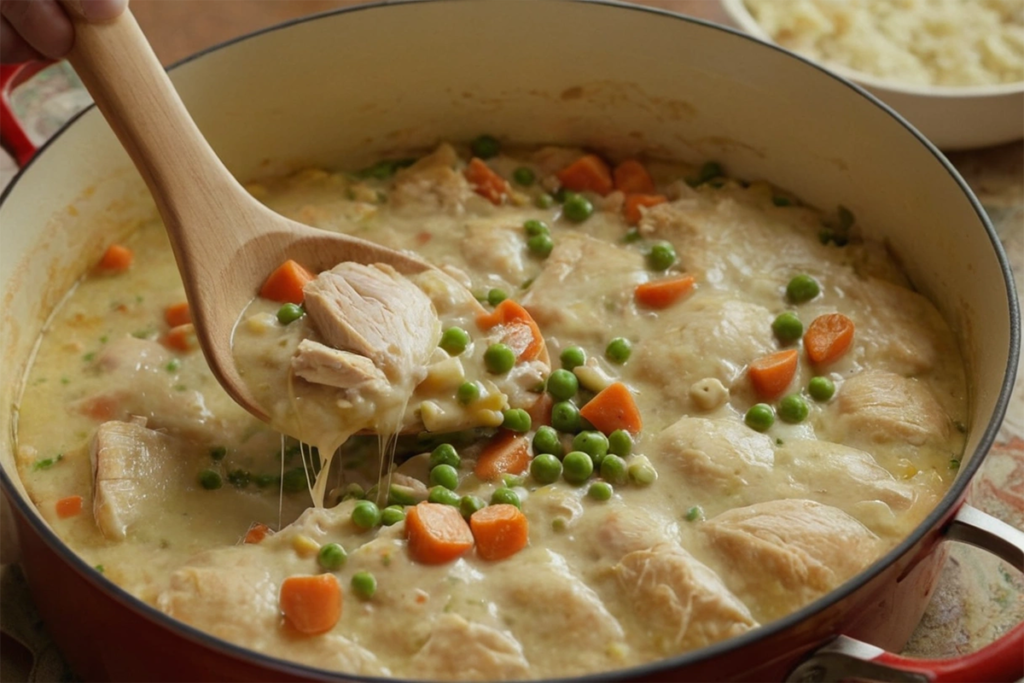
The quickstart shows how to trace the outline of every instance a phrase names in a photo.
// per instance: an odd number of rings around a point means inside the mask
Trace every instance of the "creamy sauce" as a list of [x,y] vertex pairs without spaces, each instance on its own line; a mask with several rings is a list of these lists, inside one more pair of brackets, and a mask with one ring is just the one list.
[[[767,184],[712,177],[690,187],[699,170],[682,164],[647,163],[666,203],[648,208],[632,230],[622,218],[623,193],[588,194],[594,214],[578,224],[564,217],[560,204],[538,209],[536,197],[556,188],[555,174],[583,153],[568,149],[512,150],[487,162],[505,178],[528,166],[539,180],[528,187],[513,183],[500,207],[477,195],[462,173],[468,157],[444,146],[412,167],[378,180],[315,169],[249,186],[255,196],[288,217],[419,253],[482,298],[497,288],[526,307],[544,335],[547,362],[521,361],[507,375],[487,371],[482,356],[502,331],[480,329],[477,306],[438,281],[417,283],[441,329],[459,325],[472,339],[461,355],[434,349],[383,419],[378,396],[296,377],[292,364],[301,340],[327,340],[308,315],[285,325],[275,318],[279,304],[256,298],[236,330],[235,359],[281,429],[320,445],[314,454],[245,414],[218,387],[197,350],[165,349],[164,307],[184,299],[172,256],[157,221],[142,226],[131,242],[137,262],[126,274],[86,276],[46,330],[20,406],[17,463],[32,499],[67,544],[118,584],[174,617],[254,650],[322,667],[356,673],[444,679],[555,677],[619,668],[707,645],[783,616],[843,583],[904,537],[929,512],[955,476],[966,408],[963,368],[951,333],[932,305],[910,289],[882,246],[859,241],[849,219],[819,212]],[[545,380],[567,347],[580,347],[589,360],[573,372],[582,388],[573,399],[581,405],[615,380],[628,386],[644,421],[625,463],[634,474],[603,501],[588,495],[590,484],[540,483],[529,471],[505,480],[481,479],[473,468],[507,408],[537,406]],[[529,523],[529,545],[505,560],[487,561],[471,550],[452,562],[426,566],[410,557],[404,521],[364,531],[351,516],[361,494],[384,501],[397,490],[415,502],[428,496],[430,451],[449,442],[461,456],[456,494],[489,500],[498,488],[512,488]],[[327,633],[303,636],[282,617],[279,588],[288,577],[324,573],[316,554],[327,543],[340,543],[349,555],[334,572],[345,592],[343,615]],[[744,423],[752,405],[781,401],[757,396],[749,374],[751,362],[782,349],[799,350],[797,370],[784,394],[803,394],[809,414],[796,424],[779,419],[762,433]],[[799,341],[783,345],[773,333],[773,319],[790,310],[807,326],[819,316],[840,312],[857,326],[850,350],[829,365],[812,365]],[[662,310],[637,304],[635,286],[682,273],[694,276],[693,290]],[[387,437],[349,435],[368,426],[387,433],[397,417],[425,428],[395,440],[396,468],[385,466]],[[555,248],[545,257],[528,248],[524,222],[546,222]],[[799,273],[815,278],[821,293],[803,304],[787,300],[787,283]],[[650,250],[660,242],[672,243],[679,259],[665,272],[651,268]],[[319,467],[323,507],[313,505],[300,451]],[[84,513],[60,519],[55,502],[72,494],[84,497]],[[818,402],[807,395],[813,377],[829,377],[836,396]],[[626,363],[609,361],[605,348],[619,336],[633,345]],[[372,572],[378,588],[364,599],[349,584],[360,572]],[[257,543],[240,542],[255,522],[277,530]],[[466,381],[478,384],[478,403],[459,402],[456,389]],[[95,482],[89,451],[108,467]],[[221,488],[203,488],[207,470],[219,476]],[[572,434],[561,434],[562,449],[572,450]]]

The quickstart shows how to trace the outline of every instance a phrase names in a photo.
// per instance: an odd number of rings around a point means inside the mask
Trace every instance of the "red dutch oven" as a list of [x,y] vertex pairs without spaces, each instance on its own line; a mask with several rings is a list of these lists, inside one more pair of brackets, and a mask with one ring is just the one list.
[[[486,132],[521,143],[556,142],[721,162],[739,177],[766,178],[818,206],[847,205],[901,259],[916,287],[935,302],[956,333],[967,366],[970,400],[968,442],[958,477],[937,508],[901,543],[847,584],[793,614],[725,642],[636,668],[574,680],[766,680],[1009,681],[1024,677],[1024,623],[977,653],[951,660],[913,660],[892,654],[904,645],[927,604],[945,556],[944,541],[970,542],[1024,569],[1024,534],[963,503],[968,485],[993,442],[1009,400],[1020,345],[1018,305],[1007,259],[977,199],[947,160],[897,114],[854,85],[793,54],[722,27],[656,10],[604,2],[505,0],[439,2],[394,2],[343,10],[274,27],[201,53],[172,68],[172,78],[202,131],[234,174],[243,179],[308,165],[357,167],[394,150],[428,147],[444,139],[464,140]],[[152,208],[143,183],[97,110],[87,109],[36,152],[11,116],[6,92],[25,69],[4,67],[3,138],[24,167],[0,199],[0,304],[3,374],[0,405],[17,407],[21,380],[46,317],[89,264]],[[0,410],[0,482],[17,524],[23,566],[34,600],[53,638],[79,675],[88,680],[231,680],[235,681],[354,680],[341,674],[285,662],[224,642],[170,619],[107,581],[60,541],[31,504],[14,465],[17,409]]]

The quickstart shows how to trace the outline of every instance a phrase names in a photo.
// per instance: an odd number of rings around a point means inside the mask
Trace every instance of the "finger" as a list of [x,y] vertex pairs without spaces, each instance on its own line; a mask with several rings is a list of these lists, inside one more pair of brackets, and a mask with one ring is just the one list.
[[14,64],[43,59],[42,55],[28,44],[13,28],[6,19],[0,16],[0,63],[7,64]]
[[67,9],[91,22],[101,22],[110,20],[121,14],[127,6],[127,0],[64,0]]
[[55,0],[6,0],[0,6],[0,10],[11,26],[28,44],[44,56],[55,59],[62,57],[72,48],[74,37],[74,32],[70,20]]

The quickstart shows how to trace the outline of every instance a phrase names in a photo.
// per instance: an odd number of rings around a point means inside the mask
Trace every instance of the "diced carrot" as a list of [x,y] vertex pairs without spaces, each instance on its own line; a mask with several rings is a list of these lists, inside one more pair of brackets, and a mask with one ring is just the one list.
[[640,284],[635,287],[634,297],[637,303],[648,308],[659,309],[665,308],[672,304],[691,291],[696,279],[691,275],[683,275],[676,277],[672,277]]
[[464,176],[473,187],[474,191],[496,205],[501,205],[510,192],[509,183],[498,174],[491,169],[479,158],[473,157],[464,172]]
[[127,270],[133,263],[134,255],[132,250],[122,245],[114,244],[109,246],[99,261],[98,267],[102,270],[110,272],[122,272]]
[[529,439],[525,436],[503,429],[486,444],[478,457],[474,472],[479,479],[487,481],[497,480],[504,474],[520,474],[528,468],[530,463],[529,446]]
[[169,348],[181,351],[188,351],[196,349],[198,346],[194,326],[190,323],[188,323],[171,328],[162,339],[163,344]]
[[598,156],[594,154],[586,154],[558,172],[557,176],[561,184],[565,189],[576,192],[591,191],[603,196],[609,194],[613,188],[613,181],[611,172],[607,164]]
[[55,506],[58,517],[64,519],[78,515],[82,511],[83,500],[81,496],[77,495],[62,498],[57,501]]
[[798,352],[794,349],[787,349],[757,359],[750,363],[748,370],[748,374],[756,392],[761,398],[770,399],[778,397],[785,391],[792,381],[796,373],[798,361]]
[[518,507],[508,504],[498,504],[485,507],[472,514],[469,522],[476,545],[477,555],[486,560],[500,560],[510,557],[527,546],[529,534],[529,525],[526,517]]
[[443,564],[454,560],[473,547],[473,536],[470,528],[456,507],[448,505],[422,502],[409,509],[405,522],[405,528],[409,551],[415,561],[425,564]]
[[544,392],[538,396],[536,400],[527,410],[530,417],[532,426],[535,428],[539,426],[551,424],[551,416],[554,400],[550,393]]
[[580,409],[580,415],[591,423],[598,430],[605,434],[609,434],[617,429],[623,429],[632,434],[638,434],[642,429],[642,419],[632,394],[625,384],[618,382],[614,382],[600,392]]
[[314,279],[315,275],[304,267],[293,260],[289,259],[276,269],[267,279],[260,289],[259,295],[264,298],[281,303],[301,304],[304,299],[303,288],[306,283]]
[[166,307],[164,314],[165,320],[170,327],[175,327],[186,324],[191,323],[192,321],[189,305],[187,302],[180,302]]
[[242,541],[246,544],[257,544],[273,533],[269,526],[263,523],[255,522],[249,528]]
[[627,160],[617,165],[613,172],[614,183],[615,189],[627,194],[654,194],[656,189],[653,180],[644,165],[636,160]]
[[502,342],[508,345],[516,353],[517,361],[533,360],[541,356],[544,346],[544,340],[538,325],[526,309],[511,299],[505,299],[490,314],[484,313],[479,315],[476,320],[477,326],[483,331],[488,331],[501,324],[504,328],[501,334]]
[[117,396],[109,394],[101,394],[81,401],[76,404],[78,411],[87,416],[96,420],[103,422],[111,420],[118,414],[121,404]]
[[623,215],[628,225],[637,225],[642,218],[642,213],[641,208],[648,208],[662,204],[667,202],[667,198],[663,195],[645,194],[631,194],[626,196],[623,207]]
[[804,346],[811,361],[816,364],[832,363],[848,351],[853,341],[855,327],[853,321],[844,315],[837,313],[820,315],[811,322],[803,338]]
[[343,596],[341,587],[336,577],[331,572],[317,575],[302,575],[289,577],[282,582],[279,597],[280,607],[286,621],[300,633],[311,635],[323,633],[330,630],[339,620],[342,614]]

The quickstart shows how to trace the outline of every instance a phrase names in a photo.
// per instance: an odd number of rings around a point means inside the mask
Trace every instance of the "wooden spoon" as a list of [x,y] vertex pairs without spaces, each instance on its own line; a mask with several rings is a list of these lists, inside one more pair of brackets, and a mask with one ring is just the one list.
[[253,199],[223,165],[192,120],[129,9],[108,23],[87,23],[73,0],[62,0],[77,29],[74,47],[67,57],[147,183],[165,225],[185,287],[200,346],[213,373],[234,400],[260,419],[269,420],[264,408],[258,404],[235,367],[231,345],[234,327],[243,309],[252,301],[268,274],[289,257],[316,273],[346,261],[389,264],[402,274],[418,273],[432,267],[414,256],[345,235],[315,229],[282,217]]

